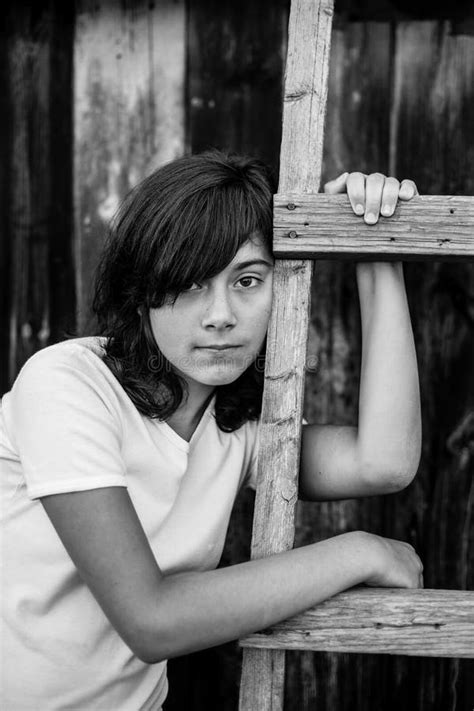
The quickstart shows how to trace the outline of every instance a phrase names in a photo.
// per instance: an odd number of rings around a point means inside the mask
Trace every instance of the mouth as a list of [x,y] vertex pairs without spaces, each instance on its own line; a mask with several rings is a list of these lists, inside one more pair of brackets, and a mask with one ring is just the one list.
[[236,349],[241,347],[240,345],[228,344],[211,344],[207,346],[202,346],[196,347],[200,350],[219,351],[223,351]]

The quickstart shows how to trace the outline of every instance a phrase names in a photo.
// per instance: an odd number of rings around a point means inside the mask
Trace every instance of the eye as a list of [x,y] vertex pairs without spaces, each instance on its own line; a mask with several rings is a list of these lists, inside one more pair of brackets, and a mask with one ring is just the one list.
[[197,290],[201,288],[201,284],[200,286],[197,282],[193,282],[188,288],[182,290],[185,292],[188,292]]
[[240,283],[244,288],[248,288],[254,286],[255,286],[263,280],[261,280],[254,276],[244,276],[239,279],[237,283]]

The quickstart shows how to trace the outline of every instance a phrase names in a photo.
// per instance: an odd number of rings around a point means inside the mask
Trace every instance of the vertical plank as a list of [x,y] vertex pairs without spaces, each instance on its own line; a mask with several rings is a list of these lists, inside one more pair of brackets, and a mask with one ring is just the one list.
[[[423,432],[423,452],[420,470],[414,483],[386,511],[396,535],[410,541],[419,550],[425,566],[425,586],[436,588],[472,589],[474,566],[473,484],[474,460],[472,437],[474,363],[474,273],[471,265],[440,263],[431,265],[413,263],[404,266],[418,352],[422,400]],[[398,175],[414,177],[422,192],[474,195],[473,161],[474,157],[474,36],[467,34],[454,34],[451,22],[398,23],[394,62],[394,111],[392,125],[393,165]],[[474,697],[474,662],[470,660],[421,660],[415,665],[407,665],[405,660],[397,659],[395,672],[420,708],[458,709],[469,708]]]
[[[389,158],[391,52],[392,32],[389,22],[348,22],[336,17],[332,33],[328,91],[328,100],[324,148],[323,181],[333,178],[346,170],[387,171]],[[310,422],[352,425],[357,424],[361,349],[360,316],[354,264],[349,262],[319,261],[312,286],[312,300],[305,393],[305,412]],[[368,700],[353,700],[362,692],[369,670],[380,669],[380,657],[359,659],[356,655],[301,652],[293,652],[288,656],[286,701],[288,709],[337,709],[341,711],[351,708],[363,709]],[[356,499],[324,503],[297,502],[296,546],[300,546],[358,528],[374,530],[383,518],[382,507],[372,508],[369,517],[361,517],[361,504]],[[372,689],[377,685],[377,678],[371,678]]]
[[[295,513],[298,485],[298,469],[303,403],[306,352],[312,271],[312,261],[277,260],[274,276],[274,297],[268,333],[264,396],[261,419],[261,434],[252,544],[252,557],[257,558],[291,548],[294,541]],[[317,192],[320,181],[333,5],[328,1],[294,0],[291,6],[285,83],[279,190]],[[280,652],[265,653],[258,649],[251,655],[244,649],[241,685],[240,710],[278,711],[282,709],[284,690],[284,658]],[[247,687],[256,693],[252,700],[247,696]]]
[[8,30],[4,29],[4,41],[0,43],[0,92],[4,98],[3,109],[0,113],[0,182],[2,188],[0,192],[0,282],[1,286],[0,295],[0,394],[4,393],[9,387],[9,375],[8,371],[9,353],[9,331],[8,326],[10,315],[11,276],[10,259],[11,250],[9,220],[10,191],[8,187],[11,183],[10,176],[10,147],[12,142],[11,138],[13,129],[12,122],[12,108],[9,93],[8,52],[10,43]]
[[[243,656],[244,660],[239,703],[239,711],[254,709],[271,709],[271,711],[284,711],[284,691],[283,686],[285,675],[285,650],[249,649],[245,648]],[[251,669],[252,673],[246,672],[246,669]]]
[[[57,235],[61,234],[63,243],[68,243],[67,216],[71,206],[66,193],[70,186],[69,160],[63,156],[68,151],[68,131],[57,130],[67,118],[70,99],[70,69],[67,25],[68,11],[45,0],[32,8],[24,4],[5,10],[4,17],[2,84],[3,107],[2,116],[2,171],[4,175],[2,194],[3,217],[2,244],[2,298],[1,375],[1,392],[9,388],[25,360],[37,350],[47,345],[73,302],[73,291],[69,282],[62,282],[62,273],[69,274],[71,263],[69,250],[59,251],[55,248]],[[63,189],[54,194],[56,173],[55,150],[62,150],[61,178]],[[53,305],[53,299],[59,290],[61,296],[60,305]],[[60,202],[65,206],[65,213],[60,213],[55,207]],[[59,58],[61,71],[56,71]]]
[[194,153],[213,146],[247,153],[261,158],[275,169],[277,174],[281,133],[282,97],[282,69],[285,57],[285,45],[288,17],[288,3],[284,0],[261,0],[257,3],[248,1],[236,3],[232,0],[189,0],[188,67],[189,144]]
[[142,178],[160,165],[181,155],[184,151],[185,0],[163,0],[157,3],[140,0],[131,4],[117,3],[112,0],[82,0],[77,7],[74,53],[74,206],[77,301],[77,320],[80,331],[84,331],[90,314],[91,277],[102,247],[106,227],[124,194]]

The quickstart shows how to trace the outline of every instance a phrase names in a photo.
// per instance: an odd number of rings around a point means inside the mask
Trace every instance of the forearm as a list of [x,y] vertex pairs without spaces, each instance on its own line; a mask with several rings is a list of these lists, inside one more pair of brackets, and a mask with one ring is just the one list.
[[267,627],[311,607],[341,591],[361,583],[371,574],[372,564],[369,536],[361,531],[340,535],[327,540],[268,557],[213,571],[182,573],[166,577],[161,583],[156,610],[156,620],[148,625],[146,645],[148,661],[158,661],[230,641]]
[[362,335],[362,358],[359,400],[358,447],[362,466],[380,468],[393,472],[393,476],[414,474],[418,465],[421,445],[421,423],[418,373],[415,347],[404,283],[402,263],[358,263],[357,276],[361,309]]

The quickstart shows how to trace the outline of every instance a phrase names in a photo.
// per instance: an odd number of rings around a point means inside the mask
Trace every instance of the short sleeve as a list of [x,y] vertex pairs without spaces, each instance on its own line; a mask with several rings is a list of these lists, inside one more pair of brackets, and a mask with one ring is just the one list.
[[[244,487],[248,487],[256,490],[257,478],[258,457],[258,453],[260,437],[260,428],[257,424],[256,433],[254,438],[251,456],[247,474],[244,481]],[[305,418],[302,418],[302,424],[304,425],[308,424]]]
[[119,412],[114,412],[113,401],[107,395],[107,380],[101,372],[90,360],[93,356],[72,347],[62,352],[58,349],[45,349],[29,359],[20,372],[10,392],[4,397],[10,435],[17,449],[29,498],[34,499],[45,495],[112,486],[126,486],[125,466],[121,453],[122,430]]
[[256,489],[257,473],[258,449],[259,448],[260,432],[259,420],[252,423],[254,426],[252,429],[252,433],[251,452],[248,467],[243,486],[245,488],[250,487],[248,488]]

